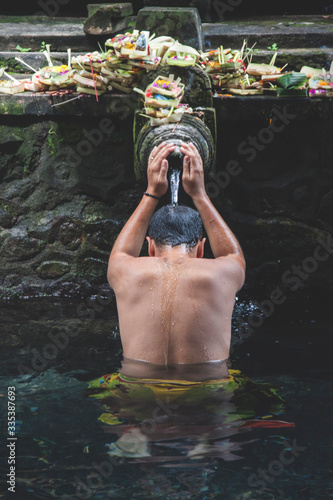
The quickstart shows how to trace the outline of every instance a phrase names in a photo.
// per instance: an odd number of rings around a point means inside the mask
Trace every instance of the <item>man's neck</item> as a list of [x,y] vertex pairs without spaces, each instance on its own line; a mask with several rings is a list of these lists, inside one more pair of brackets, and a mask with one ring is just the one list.
[[184,245],[178,245],[173,247],[171,246],[165,246],[158,248],[157,246],[155,256],[161,258],[175,259],[184,258],[195,258],[196,256],[196,247],[192,248],[190,248],[183,244]]

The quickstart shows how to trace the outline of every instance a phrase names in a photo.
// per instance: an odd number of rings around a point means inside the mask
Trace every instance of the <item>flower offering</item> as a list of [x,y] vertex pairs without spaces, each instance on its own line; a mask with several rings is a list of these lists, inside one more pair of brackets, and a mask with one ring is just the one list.
[[154,94],[158,94],[169,97],[174,98],[178,98],[183,96],[185,86],[181,83],[181,79],[174,80],[174,75],[169,75],[169,78],[167,78],[160,76],[156,78],[150,87],[151,92]]
[[[278,54],[276,49],[269,64],[253,63],[252,58],[254,54],[253,46],[248,49],[245,39],[240,50],[220,47],[216,49],[200,53],[192,47],[182,44],[169,36],[150,36],[149,31],[135,30],[116,35],[105,42],[105,50],[95,51],[70,57],[71,50],[68,49],[68,63],[53,65],[50,54],[50,45],[46,45],[46,49],[43,53],[47,59],[48,65],[35,72],[30,80],[17,80],[6,74],[9,79],[0,81],[1,92],[12,94],[26,90],[35,91],[52,91],[60,89],[75,88],[78,92],[98,95],[108,91],[118,91],[129,94],[134,90],[143,93],[146,112],[146,116],[159,120],[177,121],[185,111],[184,104],[180,104],[184,96],[185,86],[171,74],[157,77],[144,91],[136,89],[145,75],[151,70],[155,70],[160,66],[175,66],[182,67],[195,66],[208,74],[213,88],[220,94],[234,94],[239,96],[265,94],[267,93],[280,96],[333,96],[333,62],[328,72],[323,68],[315,68],[304,66],[301,70],[302,78],[297,72],[287,71],[275,65]],[[34,70],[25,62],[17,58],[22,63]]]
[[60,66],[47,66],[41,69],[35,73],[32,77],[32,82],[43,86],[44,90],[56,90],[60,88],[70,88],[75,87],[75,81],[73,77],[74,74],[74,70],[66,65],[62,65]]
[[134,30],[133,33],[128,32],[123,35],[118,35],[111,39],[107,40],[106,45],[114,49],[117,57],[125,57],[137,59],[143,57],[149,56],[149,31],[144,31]]

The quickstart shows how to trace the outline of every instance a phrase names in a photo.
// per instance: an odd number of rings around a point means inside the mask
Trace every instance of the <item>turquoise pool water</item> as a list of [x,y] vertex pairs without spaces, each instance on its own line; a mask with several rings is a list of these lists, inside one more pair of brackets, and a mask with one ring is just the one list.
[[[197,402],[186,403],[157,397],[149,401],[137,399],[131,408],[120,414],[115,411],[112,394],[106,400],[93,398],[87,389],[88,381],[116,371],[120,367],[121,353],[116,319],[105,310],[95,315],[91,323],[61,305],[51,310],[28,306],[18,309],[3,306],[1,312],[4,346],[1,356],[1,420],[3,424],[1,456],[1,471],[4,478],[9,471],[9,456],[7,420],[7,401],[8,387],[15,387],[16,438],[15,445],[15,495],[20,499],[155,499],[221,499],[226,500],[265,499],[324,499],[333,497],[332,465],[333,451],[332,426],[332,368],[329,351],[331,328],[329,320],[309,313],[295,318],[282,330],[276,323],[264,324],[247,340],[234,346],[232,357],[232,367],[251,379],[241,390],[220,391]],[[262,392],[260,384],[278,388],[277,393],[283,400],[271,398]],[[0,498],[16,498],[6,487]],[[80,332],[75,336],[66,338],[60,332]]]

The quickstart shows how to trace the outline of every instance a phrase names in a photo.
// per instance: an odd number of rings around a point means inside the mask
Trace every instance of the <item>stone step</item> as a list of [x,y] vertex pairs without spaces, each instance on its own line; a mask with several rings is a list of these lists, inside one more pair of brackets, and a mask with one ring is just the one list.
[[[224,21],[220,23],[202,23],[204,37],[205,49],[215,48],[221,45],[234,48],[241,47],[243,40],[247,38],[249,47],[255,43],[258,49],[264,49],[275,44],[281,49],[328,49],[333,48],[332,16],[317,16],[276,16],[270,17],[231,21]],[[0,51],[15,51],[17,45],[36,51],[40,50],[42,42],[51,44],[51,50],[57,52],[66,51],[68,47],[74,51],[87,52],[98,48],[97,41],[103,43],[107,37],[87,36],[83,30],[83,25],[86,18],[53,18],[29,16],[18,18],[16,23],[13,17],[0,16]],[[135,24],[135,17],[128,17],[129,28],[133,28]]]
[[248,42],[248,46],[252,46],[255,42],[257,48],[264,49],[275,44],[280,48],[296,49],[307,48],[333,48],[333,42],[332,17],[318,16],[265,16],[265,18],[252,18],[244,20],[226,21],[219,23],[203,23],[203,32],[205,39],[205,43],[207,47],[215,48],[221,45],[234,47],[241,46],[245,38]]
[[86,35],[83,30],[83,25],[85,18],[41,18],[32,16],[25,18],[25,22],[3,22],[2,16],[0,19],[0,51],[15,51],[17,45],[23,48],[31,48],[32,51],[39,51],[43,42],[51,45],[51,51],[66,51],[68,47],[75,51],[87,52],[93,50],[98,50],[97,40]]
[[[278,55],[275,63],[278,67],[282,67],[286,65],[286,70],[295,71],[300,71],[303,65],[317,68],[323,68],[328,71],[333,60],[333,48],[328,49],[316,48],[309,49],[308,47],[303,49],[278,49]],[[266,50],[259,50],[254,53],[252,60],[253,63],[269,63],[274,53],[274,52]]]

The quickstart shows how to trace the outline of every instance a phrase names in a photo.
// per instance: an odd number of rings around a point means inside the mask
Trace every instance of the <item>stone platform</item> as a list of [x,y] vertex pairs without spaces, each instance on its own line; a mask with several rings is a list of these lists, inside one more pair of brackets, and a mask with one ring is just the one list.
[[[100,95],[97,102],[94,95],[85,95],[74,92],[66,96],[52,96],[48,92],[40,93],[25,92],[12,95],[0,94],[0,115],[5,115],[6,117],[24,115],[23,116],[52,118],[69,116],[78,117],[91,117],[100,118],[112,115],[131,116],[137,107],[137,95],[134,91],[128,95],[112,93]],[[246,120],[269,119],[273,109],[282,109],[286,107],[297,116],[297,120],[302,121],[313,119],[333,119],[333,98],[317,97],[281,98],[282,97],[261,95],[247,96],[217,95],[213,98],[214,106],[224,120],[235,122]]]

